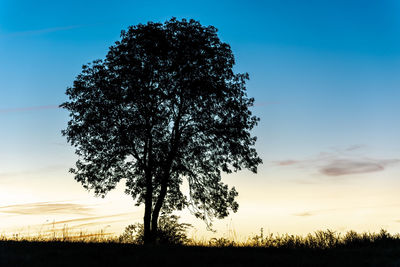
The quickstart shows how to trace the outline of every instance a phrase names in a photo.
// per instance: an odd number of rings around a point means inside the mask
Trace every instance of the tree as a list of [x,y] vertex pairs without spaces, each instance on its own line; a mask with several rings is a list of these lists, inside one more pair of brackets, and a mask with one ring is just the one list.
[[[155,239],[160,211],[168,212],[190,206],[195,216],[209,222],[214,218],[222,218],[227,216],[230,210],[236,212],[238,208],[235,198],[238,194],[234,187],[230,189],[221,180],[221,172],[229,173],[246,168],[255,173],[261,161],[254,147],[256,138],[251,136],[250,131],[259,121],[249,110],[255,99],[247,97],[245,84],[249,74],[235,74],[232,69],[235,61],[229,45],[220,41],[213,26],[206,27],[193,20],[178,20],[174,18],[162,24],[151,22],[130,27],[121,33],[121,40],[111,46],[105,60],[97,60],[83,67],[73,84],[66,92],[70,100],[60,105],[69,111],[70,120],[66,129],[61,132],[75,148],[79,159],[71,171],[87,190],[93,190],[96,195],[103,196],[122,179],[126,178],[126,192],[136,200],[136,205],[144,204],[144,243],[152,243]],[[183,179],[187,179],[189,190],[186,195],[182,191]]]

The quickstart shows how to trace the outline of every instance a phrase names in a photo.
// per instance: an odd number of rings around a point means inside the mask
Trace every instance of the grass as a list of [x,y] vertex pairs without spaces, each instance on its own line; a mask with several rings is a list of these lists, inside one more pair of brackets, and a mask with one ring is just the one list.
[[371,232],[358,233],[354,231],[349,231],[344,234],[329,230],[323,231],[317,231],[312,234],[309,234],[305,236],[297,235],[290,235],[286,234],[280,235],[271,234],[266,236],[263,233],[263,229],[261,229],[260,234],[247,239],[245,242],[238,242],[223,238],[209,240],[209,245],[218,247],[225,246],[254,247],[288,249],[316,249],[321,250],[345,247],[347,248],[352,247],[379,246],[386,246],[395,245],[400,246],[400,235],[398,234],[393,235],[382,229],[379,233],[369,233]]
[[178,246],[174,245],[144,246],[127,242],[118,237],[110,235],[101,231],[93,234],[83,233],[74,233],[67,230],[44,235],[26,237],[18,236],[0,236],[0,266],[120,266],[124,265],[145,266],[155,265],[162,266],[302,266],[400,266],[400,234],[393,235],[384,230],[377,233],[359,233],[352,231],[343,234],[328,230],[316,232],[305,236],[293,235],[264,235],[263,231],[244,242],[239,242],[223,238],[207,240],[188,240],[185,245]]
[[112,233],[108,233],[103,230],[97,232],[75,231],[71,231],[66,225],[60,229],[53,229],[40,232],[34,235],[24,234],[16,234],[8,235],[4,234],[0,235],[0,242],[70,242],[93,243],[97,243],[118,242],[118,238]]
[[[245,241],[236,241],[232,239],[224,238],[214,238],[207,240],[188,239],[183,242],[183,246],[208,247],[238,247],[261,248],[290,249],[314,249],[321,250],[347,247],[356,247],[358,248],[372,246],[400,246],[400,234],[391,234],[383,229],[378,233],[372,233],[368,232],[358,233],[354,231],[349,231],[344,234],[334,231],[329,230],[323,231],[317,231],[312,234],[304,236],[300,235],[278,234],[274,234],[264,235],[262,228],[260,234],[250,237]],[[77,232],[71,232],[66,226],[61,230],[56,230],[52,232],[40,233],[33,236],[27,236],[16,234],[11,235],[13,236],[0,235],[0,242],[41,242],[94,243],[118,243],[140,245],[129,238],[113,235],[113,233],[108,233],[101,230],[94,233],[90,233],[81,231]]]

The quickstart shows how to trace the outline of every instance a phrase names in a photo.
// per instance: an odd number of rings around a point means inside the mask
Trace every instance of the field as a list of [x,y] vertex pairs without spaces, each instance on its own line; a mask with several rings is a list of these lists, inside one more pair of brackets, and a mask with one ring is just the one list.
[[306,237],[285,235],[279,236],[256,236],[243,243],[239,243],[224,239],[218,239],[202,242],[191,241],[184,245],[172,245],[144,246],[125,242],[119,238],[89,239],[77,241],[73,238],[57,238],[53,240],[23,239],[16,240],[3,238],[0,242],[0,266],[158,266],[400,266],[400,237],[396,235],[391,235],[384,231],[377,233],[361,233],[349,232],[343,235],[330,231],[320,231]]

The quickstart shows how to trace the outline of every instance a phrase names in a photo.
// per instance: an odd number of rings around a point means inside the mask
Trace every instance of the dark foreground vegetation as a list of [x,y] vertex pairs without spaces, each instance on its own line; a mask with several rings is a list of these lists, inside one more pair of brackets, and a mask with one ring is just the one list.
[[191,241],[185,245],[172,245],[144,246],[126,242],[118,238],[100,242],[52,241],[4,240],[0,242],[0,266],[157,266],[400,266],[400,235],[389,235],[385,230],[378,233],[366,233],[358,234],[352,231],[342,235],[329,231],[320,231],[304,237],[287,235],[277,236],[256,236],[243,243],[231,241],[224,239],[214,239],[207,243]]

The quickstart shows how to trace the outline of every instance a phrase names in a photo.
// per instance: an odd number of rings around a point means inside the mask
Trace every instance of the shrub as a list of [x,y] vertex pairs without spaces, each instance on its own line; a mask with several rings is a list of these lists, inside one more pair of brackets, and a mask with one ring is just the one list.
[[[162,214],[159,219],[156,241],[157,244],[179,245],[188,244],[190,241],[187,236],[186,232],[188,228],[192,226],[191,224],[183,223],[178,223],[179,217],[175,215],[170,215]],[[123,233],[119,236],[119,241],[123,243],[128,243],[143,244],[144,232],[144,228],[142,223],[137,223],[132,225],[128,225]]]

